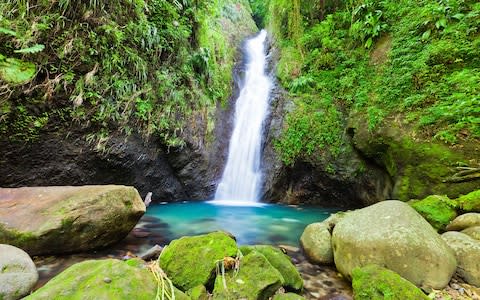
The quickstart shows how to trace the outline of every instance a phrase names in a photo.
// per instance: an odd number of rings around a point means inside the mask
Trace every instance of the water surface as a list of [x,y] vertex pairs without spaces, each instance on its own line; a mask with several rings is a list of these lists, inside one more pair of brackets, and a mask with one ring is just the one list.
[[164,237],[167,241],[184,236],[196,235],[218,230],[222,230],[230,232],[236,237],[239,244],[282,244],[298,246],[300,237],[304,229],[308,224],[326,219],[335,210],[312,207],[287,206],[270,204],[251,206],[242,206],[220,205],[207,202],[184,202],[182,203],[171,203],[162,205],[158,204],[148,207],[145,220],[147,224],[142,225]]

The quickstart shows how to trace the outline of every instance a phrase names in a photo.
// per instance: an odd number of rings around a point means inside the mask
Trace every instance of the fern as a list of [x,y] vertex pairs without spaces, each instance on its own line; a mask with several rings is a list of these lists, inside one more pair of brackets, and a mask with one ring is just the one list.
[[19,50],[16,50],[13,52],[18,53],[28,54],[37,53],[43,51],[45,47],[45,45],[41,44],[37,44],[33,46],[28,48],[24,48]]
[[10,30],[6,28],[0,27],[0,33],[1,33],[13,36],[15,37],[18,34],[14,31]]

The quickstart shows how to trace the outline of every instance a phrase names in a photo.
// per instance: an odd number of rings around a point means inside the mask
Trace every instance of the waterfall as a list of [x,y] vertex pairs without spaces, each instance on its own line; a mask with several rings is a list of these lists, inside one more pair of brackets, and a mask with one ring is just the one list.
[[259,199],[262,177],[260,166],[264,121],[268,113],[270,93],[272,86],[272,81],[266,73],[266,54],[265,43],[267,34],[264,29],[255,37],[247,40],[246,45],[247,59],[245,79],[235,106],[235,116],[233,132],[230,140],[228,157],[224,172],[215,195],[215,202],[221,202],[225,204],[239,204],[244,203],[249,204],[256,203]]

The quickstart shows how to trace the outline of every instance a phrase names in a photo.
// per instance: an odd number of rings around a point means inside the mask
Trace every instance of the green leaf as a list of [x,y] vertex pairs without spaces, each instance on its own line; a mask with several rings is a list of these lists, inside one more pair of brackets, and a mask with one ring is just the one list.
[[0,27],[0,33],[7,34],[7,35],[16,36],[16,32],[6,28],[2,27]]
[[423,33],[421,38],[425,41],[428,40],[431,35],[431,31],[430,29],[428,30]]
[[447,26],[447,20],[446,18],[442,18],[436,22],[435,25],[437,29],[444,28],[448,27]]
[[458,14],[453,15],[452,18],[458,20],[460,20],[464,18],[465,16],[465,15],[461,13],[456,13]]
[[0,62],[0,79],[8,83],[15,84],[22,84],[26,83],[30,81],[34,78],[36,72],[36,68],[35,64],[17,59],[13,58],[8,58],[5,60]]
[[43,44],[37,44],[31,47],[18,50],[13,51],[16,53],[37,53],[43,51],[45,47]]

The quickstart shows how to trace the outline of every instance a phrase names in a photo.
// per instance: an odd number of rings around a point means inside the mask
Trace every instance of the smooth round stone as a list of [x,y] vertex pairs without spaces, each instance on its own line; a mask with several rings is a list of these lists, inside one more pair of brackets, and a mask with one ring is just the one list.
[[10,245],[0,244],[0,299],[7,300],[13,300],[21,298],[30,292],[38,281],[38,273],[35,264],[27,253],[20,249]]

